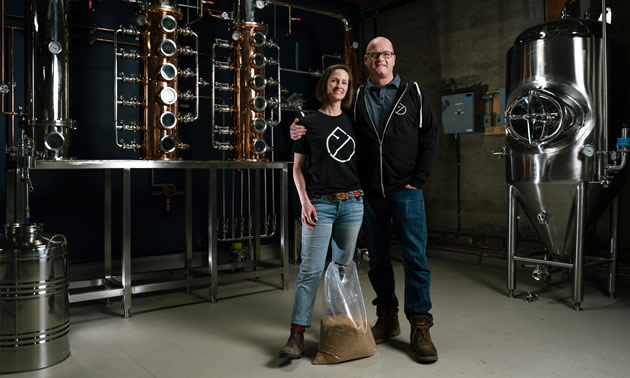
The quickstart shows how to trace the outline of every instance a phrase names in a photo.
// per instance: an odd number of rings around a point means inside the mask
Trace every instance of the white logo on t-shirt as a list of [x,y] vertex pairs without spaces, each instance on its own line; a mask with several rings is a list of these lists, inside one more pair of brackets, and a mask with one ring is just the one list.
[[407,108],[401,103],[400,102],[396,108],[395,113],[400,116],[402,116],[406,114]]
[[355,152],[355,143],[354,139],[339,127],[336,127],[327,138],[326,143],[327,149],[329,154],[333,159],[342,163],[348,162],[351,159]]

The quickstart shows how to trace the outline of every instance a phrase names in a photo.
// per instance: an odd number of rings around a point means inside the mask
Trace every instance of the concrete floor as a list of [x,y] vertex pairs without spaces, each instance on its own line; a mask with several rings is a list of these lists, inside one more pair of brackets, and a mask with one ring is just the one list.
[[[123,320],[120,302],[115,300],[108,306],[94,301],[71,305],[71,356],[59,364],[39,371],[15,374],[11,377],[270,377],[289,376],[312,377],[406,377],[415,376],[438,377],[627,377],[630,370],[630,288],[620,286],[616,300],[608,298],[588,280],[582,312],[571,309],[571,285],[568,281],[556,282],[534,302],[526,303],[520,299],[510,299],[505,296],[505,262],[435,251],[429,258],[433,275],[432,292],[435,322],[431,332],[439,353],[439,362],[429,365],[415,363],[408,349],[409,324],[401,317],[402,335],[387,343],[379,345],[377,354],[369,358],[328,366],[310,365],[317,350],[319,322],[306,332],[306,358],[289,362],[276,356],[288,336],[293,290],[283,291],[261,283],[243,282],[219,287],[219,302],[212,304],[207,302],[207,290],[196,290],[192,293],[172,292],[133,297],[133,318]],[[367,304],[373,296],[365,265],[360,265],[360,276]],[[519,291],[536,289],[538,285],[524,273],[519,276]],[[402,297],[402,267],[396,264],[397,292]],[[374,308],[368,304],[369,321],[375,322]],[[293,286],[298,267],[292,266],[290,280]],[[321,302],[319,296],[314,319],[319,319]]]

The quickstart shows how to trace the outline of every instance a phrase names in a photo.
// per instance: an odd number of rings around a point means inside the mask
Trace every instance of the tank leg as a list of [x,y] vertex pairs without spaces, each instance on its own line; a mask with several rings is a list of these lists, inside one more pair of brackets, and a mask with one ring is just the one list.
[[581,308],[581,303],[575,303],[573,307],[574,310],[579,312],[579,311],[583,310]]
[[124,318],[127,319],[131,318],[131,314],[130,309],[124,309]]
[[508,189],[509,204],[508,217],[508,231],[507,254],[507,287],[508,297],[513,298],[516,285],[515,270],[515,261],[514,259],[516,246],[517,228],[517,220],[516,213],[517,207],[515,189],[511,184]]
[[609,271],[608,294],[610,298],[614,298],[616,289],[617,264],[618,250],[619,213],[619,194],[616,194],[612,202],[610,209],[610,256]]
[[586,195],[585,190],[586,188],[584,183],[582,183],[577,186],[576,195],[576,245],[573,265],[574,269],[573,274],[573,296],[574,308],[579,309],[580,305],[583,301],[583,268],[584,258],[583,253],[585,210],[585,201]]

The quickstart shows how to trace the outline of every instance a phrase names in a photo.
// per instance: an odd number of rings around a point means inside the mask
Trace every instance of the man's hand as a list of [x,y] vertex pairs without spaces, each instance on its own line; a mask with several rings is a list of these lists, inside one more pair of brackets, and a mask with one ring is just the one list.
[[303,126],[297,124],[298,121],[299,123],[299,118],[295,118],[294,122],[291,124],[290,129],[290,138],[295,141],[300,139],[300,138],[306,134],[306,128]]
[[417,188],[409,184],[408,184],[404,187],[411,189],[417,189]]

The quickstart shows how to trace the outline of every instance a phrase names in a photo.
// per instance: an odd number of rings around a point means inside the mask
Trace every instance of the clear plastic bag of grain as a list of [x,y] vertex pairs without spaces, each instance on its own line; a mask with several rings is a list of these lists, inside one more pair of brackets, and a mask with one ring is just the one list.
[[375,355],[377,348],[368,321],[368,320],[355,262],[351,261],[348,265],[341,265],[331,262],[326,271],[325,276],[323,301],[325,306],[324,315],[321,320],[320,337],[318,352],[312,363],[316,364],[332,364]]

